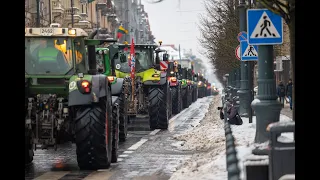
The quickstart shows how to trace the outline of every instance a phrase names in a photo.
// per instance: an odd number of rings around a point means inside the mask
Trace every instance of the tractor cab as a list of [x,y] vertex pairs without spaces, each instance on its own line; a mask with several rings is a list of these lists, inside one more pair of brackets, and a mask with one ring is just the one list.
[[49,28],[25,28],[25,78],[29,88],[29,93],[34,94],[40,94],[44,93],[46,94],[55,93],[67,95],[68,91],[68,87],[66,86],[66,82],[73,74],[80,73],[87,74],[89,67],[87,54],[85,46],[85,42],[84,38],[89,35],[83,30],[79,28],[63,28],[51,27]]
[[[140,73],[155,67],[156,62],[155,64],[154,57],[155,59],[154,52],[155,48],[156,49],[157,45],[153,45],[147,44],[149,45],[139,44],[135,44],[134,47],[135,52],[134,56],[135,66],[135,71],[136,73]],[[128,74],[129,74],[131,70],[130,65],[130,57],[131,59],[130,50],[130,44],[126,45],[127,44],[120,44],[119,47],[119,58],[115,60],[115,65],[117,77],[125,77],[127,73]]]

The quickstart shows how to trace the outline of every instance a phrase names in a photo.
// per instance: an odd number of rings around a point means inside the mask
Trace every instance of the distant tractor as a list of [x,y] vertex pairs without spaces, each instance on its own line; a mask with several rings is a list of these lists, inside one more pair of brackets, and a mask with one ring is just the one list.
[[[110,44],[109,49],[115,46],[114,44],[115,40],[93,40],[84,30],[77,28],[67,28],[52,27],[48,28],[25,28],[25,108],[26,112],[25,125],[25,163],[27,164],[33,161],[33,150],[39,148],[46,149],[52,147],[57,150],[60,143],[67,141],[73,141],[76,145],[76,151],[78,166],[82,169],[94,169],[109,168],[111,162],[117,162],[119,134],[119,104],[116,103],[119,96],[112,96],[111,83],[105,74],[97,72],[96,52],[95,46],[105,43]],[[108,58],[113,59],[117,57],[117,54],[113,54]]]
[[167,73],[160,70],[160,60],[159,53],[161,52],[157,45],[145,44],[134,44],[135,54],[134,53],[135,63],[135,77],[133,80],[130,76],[131,69],[129,65],[130,57],[130,48],[131,44],[125,45],[124,43],[119,45],[119,58],[115,62],[116,72],[116,77],[125,79],[125,94],[128,98],[128,110],[127,112],[129,116],[135,116],[139,114],[145,114],[149,115],[149,121],[150,129],[167,129],[172,110],[171,107],[172,100],[171,96],[170,83],[167,78]]
[[172,94],[172,113],[175,114],[179,114],[182,109],[182,105],[181,86],[181,82],[179,82],[178,77],[178,68],[177,66],[178,64],[172,61],[170,62],[169,62],[167,71],[168,77],[169,83],[170,81],[170,86]]

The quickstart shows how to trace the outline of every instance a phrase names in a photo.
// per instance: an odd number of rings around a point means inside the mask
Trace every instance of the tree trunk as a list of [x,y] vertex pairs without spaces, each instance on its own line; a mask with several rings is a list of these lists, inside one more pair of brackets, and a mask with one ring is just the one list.
[[289,27],[290,37],[290,51],[291,69],[291,76],[293,84],[292,91],[292,101],[293,121],[295,121],[295,14],[294,10],[291,14],[290,12],[290,22],[288,26]]

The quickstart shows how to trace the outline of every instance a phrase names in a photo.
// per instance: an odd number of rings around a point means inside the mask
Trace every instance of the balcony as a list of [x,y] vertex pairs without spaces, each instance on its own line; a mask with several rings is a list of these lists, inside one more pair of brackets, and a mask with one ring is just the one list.
[[[79,8],[75,7],[73,7],[73,16],[74,22],[77,22],[81,20],[82,19],[80,15],[79,14]],[[71,21],[72,19],[72,8],[69,8],[65,10],[67,16],[66,16],[65,20],[67,21]]]
[[103,10],[103,9],[107,8],[107,4],[106,0],[98,0],[96,4],[96,5],[99,10]]
[[75,26],[83,29],[91,28],[91,23],[87,20],[88,16],[86,13],[80,13],[81,20],[78,20],[80,21],[76,23]]
[[54,16],[58,16],[64,13],[64,9],[61,3],[61,0],[55,0],[53,1],[52,2],[52,15]]

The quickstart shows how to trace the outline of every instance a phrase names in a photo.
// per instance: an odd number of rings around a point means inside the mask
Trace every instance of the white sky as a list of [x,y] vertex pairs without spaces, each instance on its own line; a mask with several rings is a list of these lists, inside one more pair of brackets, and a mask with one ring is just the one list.
[[[180,43],[181,50],[186,49],[192,49],[193,54],[204,61],[204,62],[208,62],[207,58],[201,55],[199,50],[203,48],[199,45],[198,39],[196,39],[200,37],[200,32],[198,28],[199,21],[199,17],[200,13],[205,14],[205,9],[203,5],[203,0],[167,0],[162,1],[164,2],[152,4],[147,0],[142,0],[141,3],[144,4],[145,10],[148,14],[151,30],[153,34],[156,38],[156,43],[158,40],[162,40],[164,44],[174,44],[177,48]],[[215,75],[212,74],[212,68],[207,69],[211,72],[208,78],[210,82],[217,82]],[[211,64],[207,63],[207,67],[211,66]],[[179,7],[179,1],[181,2]]]

